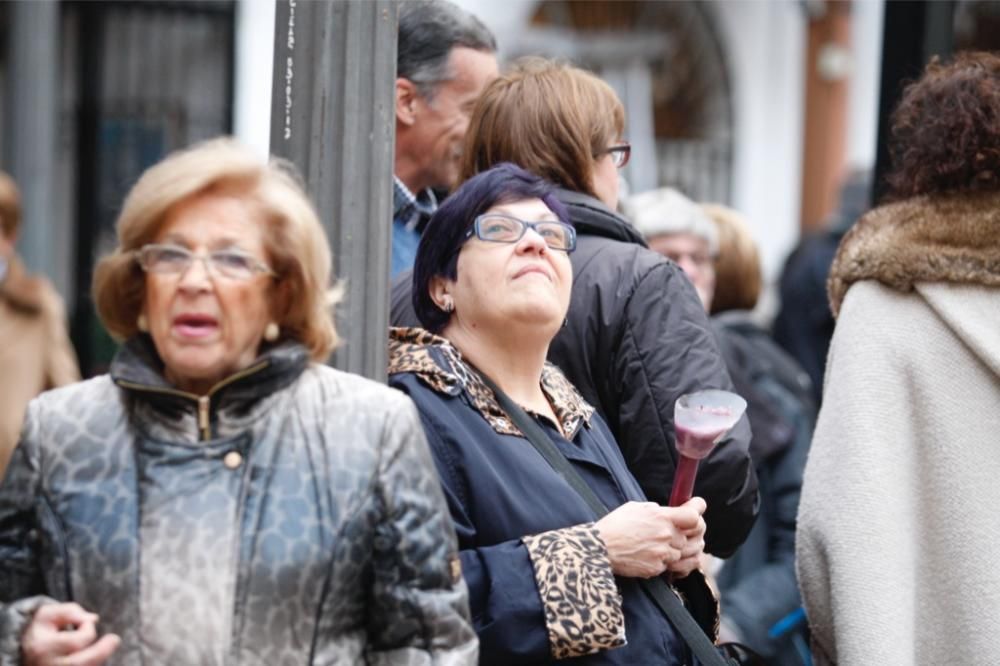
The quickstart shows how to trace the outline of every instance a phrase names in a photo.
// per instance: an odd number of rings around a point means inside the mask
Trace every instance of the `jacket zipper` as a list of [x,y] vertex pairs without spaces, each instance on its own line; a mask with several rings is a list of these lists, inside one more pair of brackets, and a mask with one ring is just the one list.
[[205,395],[198,398],[198,424],[202,437],[202,441],[207,441],[210,437],[210,399],[209,395]]
[[197,406],[197,418],[199,434],[199,441],[206,441],[211,439],[211,420],[210,415],[211,397],[223,388],[268,366],[270,362],[265,360],[233,375],[215,385],[204,395],[200,396],[187,392],[175,389],[157,388],[125,381],[117,381],[118,386],[146,392],[177,396],[194,401]]

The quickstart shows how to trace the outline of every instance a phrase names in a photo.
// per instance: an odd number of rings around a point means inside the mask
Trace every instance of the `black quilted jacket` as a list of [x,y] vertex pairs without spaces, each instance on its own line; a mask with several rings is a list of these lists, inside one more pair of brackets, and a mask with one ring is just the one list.
[[[567,323],[550,346],[549,360],[559,366],[588,402],[596,407],[608,423],[634,476],[649,499],[665,504],[669,496],[676,460],[673,418],[675,400],[685,393],[710,388],[732,390],[732,384],[707,317],[693,288],[678,266],[647,247],[639,235],[627,222],[593,197],[561,189],[557,194],[567,208],[578,233],[578,247],[571,257],[574,281]],[[694,492],[706,500],[706,550],[723,557],[732,553],[750,531],[758,509],[757,480],[748,450],[751,434],[746,416],[700,465]]]

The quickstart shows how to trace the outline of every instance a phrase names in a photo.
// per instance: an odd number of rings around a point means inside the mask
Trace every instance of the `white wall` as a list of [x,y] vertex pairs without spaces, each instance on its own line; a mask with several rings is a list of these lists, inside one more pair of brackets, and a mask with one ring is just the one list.
[[786,256],[799,237],[799,221],[804,110],[804,63],[807,37],[805,13],[801,3],[790,0],[772,0],[765,2],[747,2],[743,0],[716,0],[712,4],[730,73],[734,104],[734,139],[733,206],[747,217],[761,251],[765,280],[769,282],[776,279]]
[[237,11],[235,69],[234,135],[242,142],[263,156],[267,156],[269,150],[275,9],[275,0],[238,0]]
[[526,27],[537,4],[537,0],[452,0],[455,4],[476,16],[494,33],[498,41],[498,54],[501,59],[507,57],[508,44],[505,44],[504,36],[519,34]]
[[[802,3],[796,0],[713,0],[711,7],[730,72],[734,107],[733,205],[748,217],[761,250],[766,280],[775,280],[786,256],[799,237],[806,38],[807,23]],[[235,136],[265,155],[269,146],[275,0],[238,0],[237,18],[236,97],[234,108]],[[884,0],[855,0],[852,10],[852,69],[849,93],[847,157],[849,167],[874,165]],[[454,0],[457,4],[478,16],[498,37],[501,58],[505,55],[505,36],[518,34],[528,22],[537,2],[533,0]]]
[[[806,45],[806,19],[801,3],[794,0],[715,0],[711,5],[729,69],[733,91],[734,123],[733,205],[748,217],[761,248],[765,277],[770,280],[776,277],[787,253],[798,239],[804,102],[804,80],[803,63]],[[457,4],[474,13],[498,35],[501,57],[504,52],[504,36],[517,34],[527,23],[536,4],[535,0],[508,0],[501,2],[482,0],[456,0]]]
[[847,138],[847,167],[873,169],[876,157],[879,90],[881,70],[884,5],[883,0],[856,0],[852,3],[851,26],[852,71],[849,79]]

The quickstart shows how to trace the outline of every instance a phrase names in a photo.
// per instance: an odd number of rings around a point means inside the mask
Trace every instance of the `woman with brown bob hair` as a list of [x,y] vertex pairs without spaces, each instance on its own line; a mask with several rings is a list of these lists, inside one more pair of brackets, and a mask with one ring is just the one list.
[[703,204],[702,209],[713,222],[718,234],[718,252],[714,262],[716,281],[710,310],[712,314],[735,310],[750,311],[756,307],[762,288],[762,275],[759,252],[746,221],[737,211],[719,204]]
[[124,341],[107,375],[46,394],[32,402],[8,473],[0,488],[0,663],[89,664],[468,663],[477,655],[450,519],[414,407],[407,397],[376,383],[321,365],[336,341],[331,312],[330,249],[316,213],[290,171],[222,138],[174,154],[146,171],[128,195],[118,221],[118,247],[98,264],[93,284],[97,309],[109,331]]
[[831,306],[837,321],[831,345],[822,404],[804,478],[797,537],[798,572],[818,663],[877,664],[1000,663],[1000,580],[996,568],[1000,464],[1000,335],[1000,56],[989,53],[960,53],[950,62],[931,61],[920,79],[906,88],[891,121],[890,152],[894,162],[888,179],[891,201],[861,216],[840,244],[828,281]]
[[[631,148],[622,138],[625,111],[612,89],[593,74],[566,64],[535,58],[522,60],[486,88],[475,109],[468,132],[463,171],[466,178],[504,162],[511,162],[556,184],[555,197],[565,206],[578,235],[577,249],[571,256],[573,284],[566,323],[554,339],[547,354],[608,423],[630,469],[649,499],[666,505],[676,461],[673,421],[674,401],[684,393],[711,388],[733,388],[696,292],[675,264],[647,248],[642,236],[615,212],[618,204],[618,169],[626,164]],[[694,492],[707,501],[707,551],[724,556],[732,552],[750,530],[756,510],[756,480],[747,450],[751,433],[744,419],[701,465],[702,472]],[[392,317],[394,325],[417,325],[408,300],[408,288],[396,285]]]

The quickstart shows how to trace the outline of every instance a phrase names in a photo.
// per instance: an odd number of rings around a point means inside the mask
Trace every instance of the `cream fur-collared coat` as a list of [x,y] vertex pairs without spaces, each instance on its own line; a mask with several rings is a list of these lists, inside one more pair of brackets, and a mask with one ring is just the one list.
[[829,281],[831,305],[839,315],[828,362],[823,403],[805,473],[798,523],[798,575],[813,635],[817,664],[1000,664],[1000,193],[941,198],[916,198],[875,209],[861,219],[842,242]]

